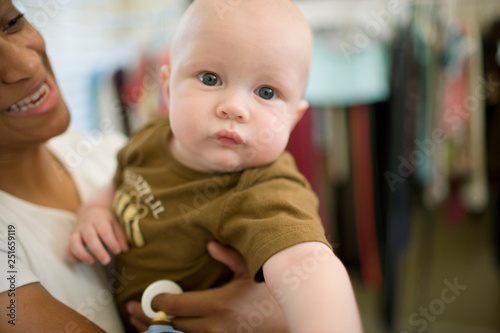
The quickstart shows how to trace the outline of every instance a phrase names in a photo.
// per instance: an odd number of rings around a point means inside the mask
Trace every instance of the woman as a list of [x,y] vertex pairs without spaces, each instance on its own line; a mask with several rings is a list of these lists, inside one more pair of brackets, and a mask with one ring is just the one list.
[[[79,204],[87,199],[98,186],[110,179],[114,166],[114,154],[123,142],[123,138],[111,137],[94,146],[75,162],[76,147],[86,141],[84,137],[66,134],[54,140],[49,140],[65,132],[70,118],[67,106],[60,95],[41,35],[29,24],[9,0],[0,0],[0,246],[0,306],[3,310],[0,322],[0,332],[123,332],[123,328],[113,302],[113,291],[135,277],[110,269],[108,277],[96,267],[83,264],[71,264],[65,258],[65,247]],[[270,295],[264,285],[253,284],[245,275],[244,266],[236,254],[212,243],[209,247],[214,257],[231,266],[238,278],[222,288],[173,296],[161,295],[154,299],[153,307],[177,316],[174,322],[175,328],[188,332],[225,331],[284,332],[283,324],[284,320],[278,306],[269,308]],[[129,304],[129,311],[138,330],[146,329],[148,323],[137,302]],[[270,318],[257,328],[250,325],[248,319],[258,313],[260,318]],[[263,313],[261,304],[267,305]]]

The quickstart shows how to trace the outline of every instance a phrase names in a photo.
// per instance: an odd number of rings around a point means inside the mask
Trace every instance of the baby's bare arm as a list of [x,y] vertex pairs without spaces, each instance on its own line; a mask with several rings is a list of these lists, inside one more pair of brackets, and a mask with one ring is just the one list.
[[263,266],[264,276],[271,293],[283,310],[287,321],[290,332],[304,332],[319,333],[323,332],[356,333],[362,333],[362,326],[353,291],[349,278],[344,266],[327,246],[318,242],[305,242],[293,246],[281,251],[269,259]]

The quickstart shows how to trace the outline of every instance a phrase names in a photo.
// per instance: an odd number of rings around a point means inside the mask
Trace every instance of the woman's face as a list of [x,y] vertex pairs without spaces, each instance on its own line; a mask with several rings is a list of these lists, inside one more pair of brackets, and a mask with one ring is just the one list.
[[43,38],[13,5],[10,0],[0,0],[0,151],[15,151],[36,145],[64,132],[69,123],[69,113],[66,105],[61,96],[46,52]]

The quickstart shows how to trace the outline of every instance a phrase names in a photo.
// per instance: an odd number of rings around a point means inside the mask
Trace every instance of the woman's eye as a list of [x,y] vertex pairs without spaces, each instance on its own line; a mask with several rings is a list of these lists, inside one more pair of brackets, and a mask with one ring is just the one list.
[[264,99],[268,100],[272,99],[275,95],[275,93],[273,89],[268,87],[261,87],[263,88],[259,88],[258,93],[259,96]]
[[23,21],[24,14],[18,14],[18,15],[2,27],[2,32],[12,33],[16,32],[21,28],[21,24]]
[[203,73],[198,76],[199,78],[205,85],[210,86],[220,85],[220,81],[217,75],[212,73],[206,72],[207,73]]

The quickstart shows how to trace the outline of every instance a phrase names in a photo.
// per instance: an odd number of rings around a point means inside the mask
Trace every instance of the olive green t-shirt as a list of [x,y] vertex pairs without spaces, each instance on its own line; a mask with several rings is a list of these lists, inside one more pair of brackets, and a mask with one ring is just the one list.
[[298,243],[310,241],[319,241],[330,246],[324,234],[324,230],[317,212],[318,200],[304,176],[300,174],[291,155],[285,152],[273,163],[266,166],[248,169],[238,173],[224,174],[208,174],[195,171],[183,165],[174,158],[169,150],[168,140],[171,133],[168,118],[164,117],[154,121],[135,134],[118,155],[119,166],[113,181],[117,187],[113,208],[128,238],[131,250],[117,256],[117,271],[127,274],[127,280],[118,290],[117,297],[120,308],[131,299],[139,300],[145,287],[159,279],[169,279],[177,282],[185,291],[205,289],[219,285],[229,280],[232,274],[226,267],[210,257],[206,249],[207,241],[214,240],[232,247],[241,253],[247,263],[250,274],[257,280],[262,280],[261,267],[272,256],[281,250]]

